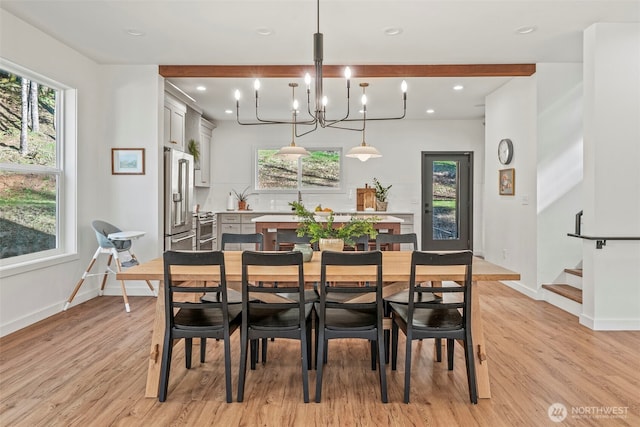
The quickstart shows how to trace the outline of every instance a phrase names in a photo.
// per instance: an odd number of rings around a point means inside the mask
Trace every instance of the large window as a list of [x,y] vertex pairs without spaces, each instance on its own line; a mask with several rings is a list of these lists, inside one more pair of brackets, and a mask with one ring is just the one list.
[[308,149],[310,156],[294,160],[290,160],[276,155],[277,149],[257,149],[256,182],[256,189],[273,191],[282,190],[339,190],[341,186],[341,161],[342,157],[340,148],[327,149],[323,148],[318,149]]
[[11,258],[32,254],[53,254],[60,248],[61,222],[61,204],[63,173],[61,156],[62,90],[49,82],[45,83],[24,71],[8,70],[0,63],[0,259]]

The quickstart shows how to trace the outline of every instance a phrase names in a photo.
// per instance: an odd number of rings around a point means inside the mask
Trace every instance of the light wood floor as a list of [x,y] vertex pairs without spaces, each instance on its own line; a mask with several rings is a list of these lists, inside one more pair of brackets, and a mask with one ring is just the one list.
[[[155,298],[131,297],[132,313],[126,314],[120,297],[99,297],[0,340],[0,426],[196,426],[205,425],[228,426],[327,426],[453,426],[640,425],[640,332],[595,332],[579,325],[577,319],[544,302],[533,301],[497,282],[480,286],[490,367],[493,398],[474,405],[469,404],[462,350],[457,348],[454,372],[447,371],[445,363],[434,362],[432,342],[415,343],[411,404],[402,403],[404,363],[400,362],[396,373],[387,368],[390,404],[380,403],[377,373],[370,370],[368,345],[358,341],[331,341],[321,404],[303,404],[297,343],[280,340],[270,343],[268,364],[248,373],[244,403],[225,403],[221,344],[209,340],[206,364],[196,362],[190,371],[184,370],[183,345],[176,346],[167,403],[143,397]],[[583,415],[587,408],[628,407],[623,418],[607,419]],[[553,423],[546,413],[550,405],[557,402],[566,405],[570,416],[561,424]],[[233,335],[233,376],[234,400],[237,389],[238,336]],[[311,400],[315,394],[315,372],[310,372]],[[582,410],[583,418],[573,418],[572,409]]]

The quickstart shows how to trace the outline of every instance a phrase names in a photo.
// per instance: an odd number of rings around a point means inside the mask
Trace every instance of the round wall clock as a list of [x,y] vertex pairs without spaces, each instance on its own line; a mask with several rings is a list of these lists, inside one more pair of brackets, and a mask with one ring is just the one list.
[[498,149],[498,158],[501,163],[505,165],[509,164],[512,160],[513,156],[513,142],[509,139],[503,139],[499,142]]

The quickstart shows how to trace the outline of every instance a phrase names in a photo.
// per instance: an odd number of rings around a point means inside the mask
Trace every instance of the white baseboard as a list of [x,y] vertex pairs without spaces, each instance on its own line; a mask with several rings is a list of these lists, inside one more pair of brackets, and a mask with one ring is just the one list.
[[[0,337],[5,336],[49,317],[62,311],[66,301],[66,300],[51,304],[44,308],[26,315],[15,320],[9,322],[0,326]],[[84,290],[76,295],[71,306],[74,306],[94,298],[98,295],[96,289],[87,289],[88,290]]]
[[502,281],[500,282],[511,288],[535,300],[539,300],[543,299],[539,291],[535,291],[518,281]]
[[593,330],[606,331],[636,331],[640,330],[640,319],[594,319],[591,317],[583,314],[579,316],[579,323]]

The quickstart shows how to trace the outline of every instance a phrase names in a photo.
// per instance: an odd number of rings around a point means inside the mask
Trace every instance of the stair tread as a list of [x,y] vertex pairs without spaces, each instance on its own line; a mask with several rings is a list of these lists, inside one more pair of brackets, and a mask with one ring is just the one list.
[[582,277],[583,275],[583,271],[582,269],[574,268],[572,269],[568,268],[564,270],[567,273],[577,276]]
[[582,304],[582,290],[574,287],[567,284],[553,284],[549,285],[545,284],[541,287],[552,292],[574,301],[578,303]]

